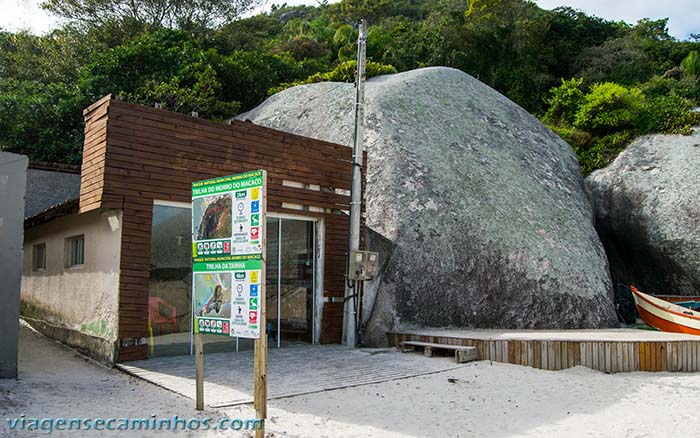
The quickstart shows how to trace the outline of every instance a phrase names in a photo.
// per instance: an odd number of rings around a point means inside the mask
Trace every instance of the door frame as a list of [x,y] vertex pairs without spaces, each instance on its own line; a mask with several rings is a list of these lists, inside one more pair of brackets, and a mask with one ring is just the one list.
[[325,231],[325,224],[323,219],[317,217],[285,213],[268,212],[267,217],[278,219],[278,264],[277,303],[278,307],[277,312],[278,327],[277,344],[278,349],[281,345],[281,339],[279,330],[281,317],[280,312],[281,303],[280,299],[281,293],[281,247],[283,228],[282,223],[284,219],[293,220],[298,220],[313,223],[313,249],[312,258],[314,265],[314,272],[312,282],[312,329],[311,344],[319,344],[322,325],[323,301],[324,267]]
[[[267,211],[267,218],[298,220],[310,222],[314,224],[314,233],[313,252],[314,270],[312,292],[312,344],[319,344],[321,335],[323,310],[324,282],[325,227],[325,222],[323,218],[317,217],[293,214],[272,212]],[[154,205],[185,208],[192,210],[192,203],[158,200],[154,200]],[[190,340],[190,355],[194,355],[193,346],[192,322],[193,302],[193,292],[191,289],[190,312],[190,328],[189,332]],[[278,331],[279,327],[280,314],[279,310],[280,304],[280,279],[278,273],[278,297],[277,301],[278,305]],[[281,261],[281,248],[278,246],[278,268]],[[236,343],[236,351],[238,351],[238,337],[235,337]],[[278,343],[277,347],[280,348],[280,337],[278,334]],[[281,247],[281,239],[278,235],[278,243]],[[281,219],[278,223],[281,225]]]

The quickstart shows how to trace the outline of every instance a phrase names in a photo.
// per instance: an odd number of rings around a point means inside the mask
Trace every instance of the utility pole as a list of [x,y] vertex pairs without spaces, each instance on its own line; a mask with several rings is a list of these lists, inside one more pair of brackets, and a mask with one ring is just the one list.
[[[357,48],[356,94],[355,105],[355,122],[353,138],[353,152],[352,157],[353,161],[350,212],[350,231],[348,257],[355,251],[359,250],[360,238],[360,230],[362,199],[362,173],[363,151],[362,146],[364,117],[366,62],[366,49],[367,27],[365,19],[360,19],[358,23],[359,33]],[[356,334],[358,291],[357,282],[347,278],[344,303],[344,320],[343,335],[344,345],[356,347]]]

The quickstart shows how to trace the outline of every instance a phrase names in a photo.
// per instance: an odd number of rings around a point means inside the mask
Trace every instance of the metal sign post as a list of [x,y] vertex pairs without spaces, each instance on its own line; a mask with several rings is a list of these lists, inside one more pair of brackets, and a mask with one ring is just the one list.
[[196,382],[196,410],[204,410],[204,369],[203,334],[210,334],[254,339],[254,404],[257,417],[262,423],[262,428],[256,429],[256,437],[264,437],[264,424],[266,416],[266,399],[267,351],[265,299],[266,219],[267,174],[263,169],[239,174],[193,182],[192,187],[192,251],[193,261],[192,290],[193,332],[195,340]]

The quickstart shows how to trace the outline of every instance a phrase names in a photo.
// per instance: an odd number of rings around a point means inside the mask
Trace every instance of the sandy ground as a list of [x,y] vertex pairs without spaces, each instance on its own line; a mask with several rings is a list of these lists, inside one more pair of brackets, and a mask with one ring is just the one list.
[[[276,437],[553,437],[688,437],[697,435],[699,428],[700,374],[640,373],[608,375],[580,367],[558,372],[542,371],[524,367],[486,362],[477,362],[460,369],[425,376],[270,401],[268,429]],[[0,381],[0,436],[47,436],[40,433],[9,434],[5,417],[24,414],[28,417],[124,417],[149,415],[191,417],[197,416],[191,400],[92,362],[69,349],[23,329],[21,333],[21,378],[18,382]],[[203,412],[200,416],[249,418],[253,413],[249,406]],[[239,433],[217,431],[208,433],[180,432],[176,436],[246,436]],[[167,433],[115,433],[111,436],[172,436]],[[96,434],[54,433],[50,436],[103,436]]]
[[[25,414],[27,418],[98,418],[147,417],[154,414],[161,418],[176,415],[180,417],[219,417],[216,412],[197,413],[191,400],[116,370],[105,367],[77,353],[73,350],[22,327],[20,331],[20,378],[16,381],[0,380],[0,437],[68,436],[72,437],[115,436],[132,437],[168,436],[168,433],[143,432],[64,432],[54,431],[51,435],[40,432],[27,432],[13,433],[8,430],[6,418]],[[241,434],[210,434],[180,432],[177,436],[246,436]]]

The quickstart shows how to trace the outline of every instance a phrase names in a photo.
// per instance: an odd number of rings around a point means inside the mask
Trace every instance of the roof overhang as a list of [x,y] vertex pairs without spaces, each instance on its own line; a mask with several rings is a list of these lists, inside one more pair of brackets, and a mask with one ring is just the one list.
[[79,212],[79,198],[68,200],[50,207],[35,215],[24,220],[24,230],[41,225],[51,221],[55,219]]

